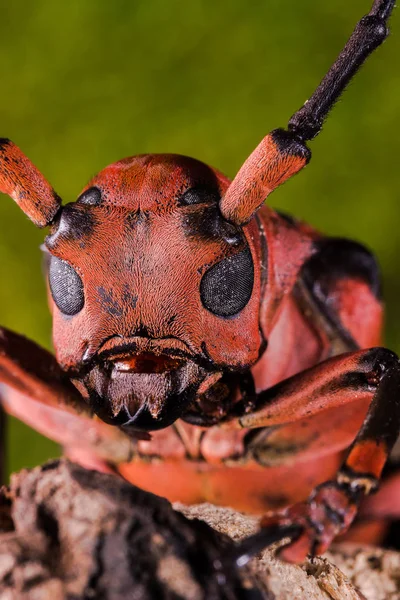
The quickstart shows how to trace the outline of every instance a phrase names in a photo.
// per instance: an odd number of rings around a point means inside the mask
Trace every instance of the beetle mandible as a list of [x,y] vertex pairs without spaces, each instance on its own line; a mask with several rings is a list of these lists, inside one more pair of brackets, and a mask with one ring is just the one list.
[[287,129],[276,129],[266,136],[242,166],[233,181],[197,160],[177,155],[144,155],[124,159],[104,169],[90,181],[76,202],[62,206],[58,195],[16,145],[7,139],[0,140],[0,191],[12,197],[37,227],[51,227],[44,246],[56,358],[19,335],[1,329],[0,375],[2,401],[5,409],[63,444],[67,455],[88,466],[115,471],[142,488],[188,503],[208,501],[264,514],[258,536],[245,542],[238,555],[240,565],[261,546],[288,535],[288,542],[279,552],[284,559],[296,562],[327,549],[333,539],[351,526],[363,498],[375,490],[400,428],[400,367],[396,354],[380,346],[382,311],[378,266],[370,252],[356,242],[324,236],[307,225],[271,209],[263,202],[273,190],[306,166],[311,156],[307,143],[317,136],[331,108],[362,63],[388,37],[387,23],[395,4],[394,0],[375,0],[369,13],[360,20],[341,54],[310,99],[291,117]]

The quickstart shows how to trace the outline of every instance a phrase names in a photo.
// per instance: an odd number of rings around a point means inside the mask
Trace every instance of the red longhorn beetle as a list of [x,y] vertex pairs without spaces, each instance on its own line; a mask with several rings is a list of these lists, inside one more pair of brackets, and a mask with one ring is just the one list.
[[[144,155],[121,160],[96,175],[75,202],[61,207],[61,200],[35,167],[9,139],[0,140],[0,191],[11,196],[38,227],[51,227],[44,244],[56,358],[19,335],[3,329],[0,338],[0,374],[2,402],[6,410],[63,444],[67,455],[88,466],[115,471],[142,488],[184,503],[208,501],[268,515],[261,520],[261,531],[238,550],[240,565],[259,547],[289,536],[280,556],[290,561],[302,561],[308,553],[322,553],[336,536],[349,528],[364,497],[375,490],[400,429],[400,368],[397,356],[380,345],[382,313],[378,267],[373,256],[359,243],[327,236],[264,205],[266,196],[307,164],[311,155],[306,143],[318,134],[330,109],[366,58],[384,41],[395,0],[375,0],[371,11],[357,25],[346,46],[313,95],[291,119],[287,129],[276,129],[263,139],[231,182],[221,173],[196,160],[178,155]],[[379,496],[369,503],[372,514]]]

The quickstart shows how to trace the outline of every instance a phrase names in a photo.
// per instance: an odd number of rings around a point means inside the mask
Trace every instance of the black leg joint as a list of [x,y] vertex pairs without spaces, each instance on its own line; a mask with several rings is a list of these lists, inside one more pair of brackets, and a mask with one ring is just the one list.
[[354,444],[368,440],[372,440],[385,446],[388,456],[399,435],[400,429],[400,364],[398,356],[393,352],[384,348],[373,348],[366,353],[361,360],[361,364],[371,370],[372,382],[376,389],[367,416]]

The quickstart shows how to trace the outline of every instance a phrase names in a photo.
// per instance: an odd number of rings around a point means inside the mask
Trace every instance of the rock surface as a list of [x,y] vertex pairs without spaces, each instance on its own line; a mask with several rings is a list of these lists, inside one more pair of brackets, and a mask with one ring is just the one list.
[[114,476],[87,470],[63,459],[13,476],[9,488],[3,488],[0,500],[0,600],[62,600],[94,599],[171,600],[225,600],[261,598],[247,573],[240,573],[233,568],[232,561],[223,560],[233,548],[233,542],[227,537],[216,532],[202,521],[191,521],[173,509],[168,501],[143,491]]
[[394,552],[343,545],[337,547],[325,557],[309,561],[301,566],[288,565],[275,558],[273,550],[269,550],[252,560],[248,568],[239,572],[233,566],[231,555],[237,541],[256,532],[257,520],[231,510],[205,505],[190,507],[175,505],[175,511],[167,501],[138,489],[116,477],[86,470],[64,459],[13,476],[10,486],[3,489],[0,498],[0,596],[1,600],[122,599],[215,600],[219,599],[272,600],[400,600],[400,555]]
[[[359,547],[353,544],[339,544],[323,557],[307,561],[304,565],[298,566],[285,563],[276,558],[273,550],[268,550],[252,561],[251,568],[262,590],[268,590],[274,600],[400,600],[400,553],[376,548]],[[202,519],[216,530],[226,534],[238,541],[256,532],[257,528],[257,519],[242,514],[232,510],[205,504],[188,507],[175,503],[174,508],[181,511],[188,517]]]

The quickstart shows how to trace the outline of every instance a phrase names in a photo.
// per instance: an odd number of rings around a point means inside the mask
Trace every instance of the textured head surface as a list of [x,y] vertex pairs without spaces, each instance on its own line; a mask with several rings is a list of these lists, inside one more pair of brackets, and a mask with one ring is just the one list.
[[[49,252],[50,294],[54,323],[54,342],[58,360],[65,370],[80,372],[87,365],[94,366],[85,380],[85,386],[95,390],[100,398],[110,397],[115,415],[126,401],[127,390],[131,391],[131,412],[147,401],[154,407],[154,414],[162,410],[163,401],[175,391],[191,389],[193,393],[208,372],[220,368],[241,369],[257,361],[260,343],[258,325],[259,285],[257,271],[254,267],[254,223],[243,230],[225,221],[219,212],[219,202],[229,183],[224,176],[197,160],[175,155],[146,155],[123,160],[106,168],[92,180],[77,201],[65,207],[45,243]],[[99,358],[113,356],[124,354],[116,371],[99,365]],[[185,358],[184,363],[172,363],[177,357]]]

